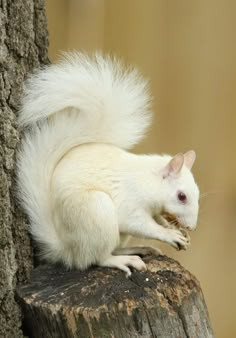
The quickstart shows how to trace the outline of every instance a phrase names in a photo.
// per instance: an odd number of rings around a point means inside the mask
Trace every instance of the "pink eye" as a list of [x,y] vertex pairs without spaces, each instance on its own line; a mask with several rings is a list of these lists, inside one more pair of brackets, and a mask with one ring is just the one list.
[[180,191],[179,193],[178,191],[178,195],[176,196],[178,196],[178,200],[183,203],[186,203],[187,201],[187,196],[185,195],[186,194]]

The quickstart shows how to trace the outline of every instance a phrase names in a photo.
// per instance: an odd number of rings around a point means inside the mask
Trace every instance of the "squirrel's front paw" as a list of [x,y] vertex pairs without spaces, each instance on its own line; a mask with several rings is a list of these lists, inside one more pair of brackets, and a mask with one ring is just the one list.
[[190,237],[185,232],[181,232],[181,230],[173,229],[165,229],[165,241],[178,250],[186,250],[187,248],[190,244]]

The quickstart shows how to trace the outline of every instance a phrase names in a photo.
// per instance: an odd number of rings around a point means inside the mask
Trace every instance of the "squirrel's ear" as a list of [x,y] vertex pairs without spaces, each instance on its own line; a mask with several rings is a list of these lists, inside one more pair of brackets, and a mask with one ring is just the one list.
[[190,171],[194,163],[196,158],[196,154],[195,151],[191,150],[189,152],[188,150],[185,154],[184,152],[184,163],[186,167],[187,167]]
[[181,170],[183,166],[184,162],[185,159],[183,154],[182,153],[178,153],[180,154],[175,155],[169,162],[166,167],[165,166],[163,178],[165,178],[172,175],[172,176],[176,176]]

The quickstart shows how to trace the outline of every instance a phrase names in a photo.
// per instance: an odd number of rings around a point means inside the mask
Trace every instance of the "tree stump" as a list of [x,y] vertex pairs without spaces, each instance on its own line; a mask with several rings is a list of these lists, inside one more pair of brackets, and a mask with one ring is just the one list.
[[133,272],[130,278],[126,278],[123,272],[113,269],[95,267],[83,272],[77,270],[67,271],[64,267],[43,265],[33,271],[32,278],[28,284],[20,286],[17,291],[17,296],[23,311],[26,334],[33,338],[69,338],[74,337],[85,338],[89,337],[100,338],[111,337],[115,338],[142,337],[182,338],[187,337],[197,338],[214,337],[207,309],[199,283],[195,277],[174,260],[165,256],[145,257],[148,269],[146,272]]

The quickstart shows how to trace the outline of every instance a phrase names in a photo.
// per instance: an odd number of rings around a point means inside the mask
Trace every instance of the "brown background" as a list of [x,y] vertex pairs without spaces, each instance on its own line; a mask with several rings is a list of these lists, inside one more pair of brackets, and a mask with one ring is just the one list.
[[145,75],[150,78],[154,104],[155,120],[151,131],[143,144],[136,149],[137,152],[175,153],[193,148],[198,153],[197,161],[194,167],[194,173],[202,193],[198,230],[192,234],[192,246],[187,252],[179,253],[160,244],[163,251],[178,259],[197,276],[201,283],[209,309],[212,322],[217,337],[230,338],[236,337],[236,297],[235,293],[236,271],[236,236],[235,213],[236,195],[236,158],[235,154],[236,136],[236,4],[235,0],[116,0],[47,0],[47,8],[50,38],[50,56],[53,61],[57,59],[61,50],[81,49],[91,51],[98,49],[122,56],[126,61],[138,66]]

